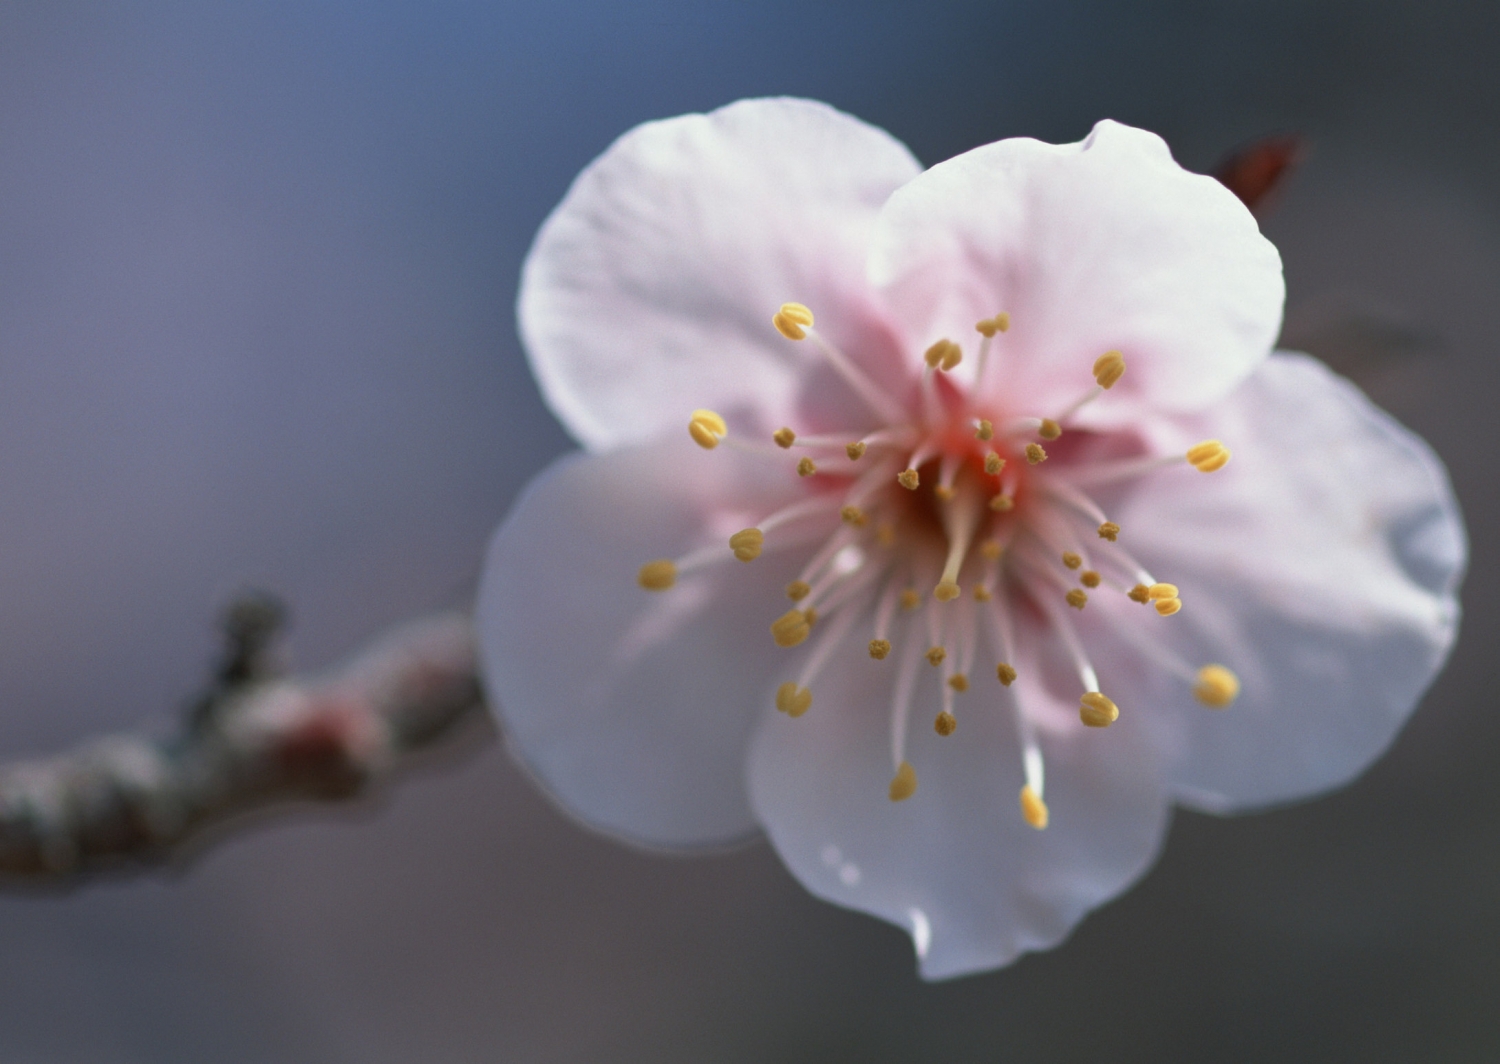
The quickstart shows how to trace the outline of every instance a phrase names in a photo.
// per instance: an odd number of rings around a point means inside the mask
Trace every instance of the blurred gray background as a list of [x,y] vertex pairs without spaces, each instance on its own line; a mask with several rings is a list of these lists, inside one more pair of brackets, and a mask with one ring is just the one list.
[[671,2],[3,2],[0,20],[0,755],[41,754],[143,720],[164,731],[214,656],[213,615],[246,584],[280,591],[296,614],[289,645],[301,668],[327,664],[394,620],[467,601],[485,540],[522,483],[569,443],[540,403],[515,340],[511,300],[530,236],[579,168],[633,123],[771,92],[816,96],[887,127],[930,163],[1002,135],[1073,141],[1106,115],[1162,132],[1185,165],[1204,170],[1242,140],[1277,130],[1307,133],[1314,149],[1265,225],[1287,259],[1291,336],[1326,356],[1431,441],[1449,464],[1476,543],[1459,651],[1394,749],[1360,784],[1321,802],[1241,820],[1179,815],[1162,861],[1139,888],[1090,917],[1064,947],[984,977],[922,985],[903,932],[812,900],[764,847],[693,861],[640,855],[591,836],[556,815],[493,745],[476,756],[432,765],[368,807],[268,822],[165,874],[0,900],[0,1060],[20,1062],[323,1062],[1491,1060],[1500,1058],[1500,717],[1495,711],[1497,577],[1486,536],[1497,524],[1496,334],[1500,327],[1500,4],[1423,2],[1004,0],[968,4]]

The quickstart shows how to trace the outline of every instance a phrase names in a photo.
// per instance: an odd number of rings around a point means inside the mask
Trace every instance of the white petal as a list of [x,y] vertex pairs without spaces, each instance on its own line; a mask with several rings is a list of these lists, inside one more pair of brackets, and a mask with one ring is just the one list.
[[[823,104],[797,99],[745,100],[706,115],[689,115],[640,126],[626,134],[584,170],[542,228],[524,267],[518,308],[521,330],[546,399],[576,438],[591,449],[608,448],[684,427],[693,408],[715,408],[736,427],[761,431],[795,420],[799,430],[854,426],[867,413],[845,388],[829,379],[811,343],[785,340],[770,322],[781,303],[795,300],[813,308],[819,330],[853,353],[878,377],[896,369],[896,348],[866,288],[864,256],[875,214],[892,191],[921,170],[907,150],[887,134]],[[812,377],[823,383],[799,419],[792,416]]]
[[[792,563],[771,551],[749,564],[731,557],[726,537],[779,507],[796,489],[796,475],[757,458],[697,448],[685,438],[598,456],[565,455],[532,482],[501,527],[489,551],[477,609],[484,679],[513,751],[562,807],[597,829],[648,845],[685,846],[729,842],[755,831],[744,791],[743,762],[750,726],[780,662],[767,625],[788,607],[778,574]],[[637,568],[644,562],[717,542],[729,561],[679,578],[676,588],[655,594],[636,586]]]
[[1196,410],[1226,394],[1267,355],[1279,330],[1284,292],[1279,255],[1235,196],[1212,178],[1186,172],[1173,161],[1164,142],[1153,134],[1105,120],[1082,143],[1056,146],[1028,139],[1010,139],[980,147],[934,167],[893,194],[878,220],[869,261],[872,281],[889,289],[889,297],[919,348],[944,335],[975,349],[975,322],[1004,310],[1011,315],[1011,330],[997,338],[989,391],[998,398],[1019,394],[1034,408],[1019,412],[1046,417],[1092,385],[1092,362],[1107,350],[1123,351],[1128,371],[1106,400],[1087,409],[1086,418],[1097,423],[1126,421],[1142,403],[1173,410]]
[[1456,633],[1460,607],[1455,594],[1468,553],[1462,521],[1444,469],[1425,443],[1371,404],[1354,386],[1307,356],[1276,354],[1215,412],[1193,419],[1192,431],[1228,442],[1234,457],[1223,470],[1206,476],[1184,466],[1154,475],[1121,514],[1121,543],[1136,548],[1157,577],[1180,585],[1185,608],[1170,620],[1146,619],[1193,666],[1215,661],[1236,670],[1244,686],[1238,701],[1223,711],[1206,710],[1158,672],[1149,698],[1162,710],[1156,717],[1173,760],[1172,778],[1189,804],[1222,812],[1302,797],[1340,786],[1359,774],[1386,748],[1446,659]]
[[1050,826],[1040,833],[1024,823],[1018,803],[1024,775],[1010,700],[992,674],[973,677],[973,688],[957,700],[958,730],[948,738],[936,735],[932,723],[939,706],[937,672],[923,662],[906,755],[919,777],[915,795],[897,804],[886,793],[893,774],[888,734],[890,691],[897,661],[871,662],[857,633],[813,686],[814,704],[801,719],[766,713],[756,733],[749,766],[751,796],[757,816],[789,869],[814,895],[894,922],[912,933],[923,977],[939,979],[1000,967],[1025,952],[1058,944],[1087,912],[1124,889],[1151,865],[1165,828],[1168,804],[1148,731],[1139,713],[1099,732],[1078,724],[1076,689],[1044,689],[1034,649],[1020,653],[1022,677],[1031,711],[1066,724],[1043,739]]

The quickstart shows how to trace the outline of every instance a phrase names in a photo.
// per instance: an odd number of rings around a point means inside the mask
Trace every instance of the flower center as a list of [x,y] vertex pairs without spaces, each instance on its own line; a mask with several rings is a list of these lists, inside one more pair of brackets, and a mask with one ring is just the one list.
[[[944,738],[958,733],[960,697],[998,704],[1016,723],[1025,779],[1018,804],[1025,820],[1039,830],[1048,824],[1039,724],[1023,695],[1030,680],[1015,668],[1017,625],[1042,629],[1061,642],[1079,678],[1079,722],[1091,729],[1109,728],[1120,712],[1104,691],[1069,612],[1086,610],[1092,594],[1121,595],[1168,619],[1184,607],[1177,586],[1157,581],[1119,542],[1125,533],[1088,494],[1088,488],[1146,475],[1167,466],[1188,464],[1207,474],[1226,465],[1231,454],[1219,440],[1204,441],[1180,456],[1119,458],[1109,439],[1071,424],[1076,413],[1105,395],[1126,373],[1123,353],[1107,350],[1092,363],[1093,383],[1061,410],[1019,412],[988,405],[977,397],[1011,319],[1004,312],[977,323],[978,351],[967,387],[952,373],[965,359],[961,344],[943,337],[927,348],[908,395],[893,397],[815,330],[812,310],[791,302],[774,314],[773,325],[786,339],[811,344],[871,411],[872,429],[857,437],[800,435],[790,426],[776,430],[768,446],[732,439],[725,420],[710,409],[691,412],[688,428],[693,441],[709,451],[723,444],[794,464],[802,490],[798,499],[719,544],[642,565],[637,582],[649,591],[666,591],[682,574],[733,559],[752,564],[770,547],[818,544],[786,590],[791,607],[769,624],[775,645],[790,649],[808,642],[797,677],[775,688],[777,710],[795,719],[812,710],[816,678],[859,625],[868,631],[867,656],[881,663],[895,653],[891,708],[892,801],[906,800],[917,791],[917,776],[906,756],[910,710],[925,662],[942,700],[933,731]],[[1238,695],[1239,679],[1221,664],[1192,668],[1138,622],[1111,624],[1118,636],[1189,686],[1201,703],[1219,709]],[[995,674],[993,687],[971,681],[976,669]]]

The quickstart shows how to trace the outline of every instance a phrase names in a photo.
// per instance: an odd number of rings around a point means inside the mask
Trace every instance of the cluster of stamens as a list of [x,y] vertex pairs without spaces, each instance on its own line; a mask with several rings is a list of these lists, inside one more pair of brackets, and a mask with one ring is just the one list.
[[[815,330],[812,311],[790,302],[776,312],[772,324],[789,341],[811,340],[829,364],[870,408],[879,427],[856,438],[803,435],[781,426],[766,445],[732,440],[725,420],[712,410],[693,410],[688,427],[692,440],[709,451],[725,443],[770,457],[797,452],[794,471],[810,483],[806,497],[729,536],[728,548],[701,548],[681,558],[649,561],[638,572],[640,586],[651,591],[669,590],[681,574],[729,559],[755,563],[769,544],[822,542],[785,591],[793,605],[769,624],[775,645],[791,649],[813,639],[799,676],[776,688],[775,708],[794,719],[810,711],[817,676],[859,622],[871,625],[867,656],[877,662],[896,656],[891,709],[892,801],[904,801],[917,791],[916,773],[906,758],[907,719],[923,662],[938,675],[942,705],[933,730],[946,738],[959,730],[958,696],[977,690],[972,678],[981,655],[991,658],[997,683],[989,696],[1007,704],[1017,727],[1025,780],[1019,803],[1025,821],[1039,830],[1047,826],[1042,756],[1034,724],[1015,697],[1015,625],[1024,623],[1050,626],[1071,656],[1080,682],[1079,719],[1090,729],[1108,729],[1121,710],[1105,695],[1068,610],[1086,611],[1092,594],[1119,594],[1167,619],[1184,608],[1179,588],[1154,578],[1119,543],[1123,533],[1083,489],[1185,463],[1206,474],[1223,468],[1231,454],[1219,440],[1206,440],[1179,456],[1086,463],[1063,458],[1044,470],[1048,445],[1063,438],[1074,415],[1112,388],[1126,372],[1124,354],[1108,350],[1092,363],[1093,385],[1063,409],[1044,416],[977,407],[973,398],[991,363],[991,346],[1011,325],[1005,312],[975,324],[980,340],[971,384],[966,388],[951,374],[965,361],[962,345],[944,337],[927,348],[912,396],[891,397]],[[1239,679],[1221,664],[1192,668],[1132,623],[1115,625],[1118,633],[1184,682],[1203,705],[1226,708],[1239,693]],[[987,634],[988,655],[979,649],[981,630]]]

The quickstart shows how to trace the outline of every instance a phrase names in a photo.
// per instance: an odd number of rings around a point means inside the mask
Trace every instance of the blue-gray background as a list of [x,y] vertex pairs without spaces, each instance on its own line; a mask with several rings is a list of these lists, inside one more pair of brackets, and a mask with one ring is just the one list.
[[539,401],[513,334],[514,282],[532,232],[581,166],[633,123],[769,92],[818,96],[892,130],[929,163],[1002,135],[1073,141],[1106,115],[1161,131],[1187,166],[1204,168],[1244,138],[1286,128],[1309,134],[1316,148],[1266,227],[1287,258],[1293,327],[1435,444],[1449,463],[1477,542],[1460,651],[1393,752],[1359,784],[1323,802],[1238,821],[1180,815],[1162,861],[1139,888],[1086,921],[1066,946],[992,975],[937,986],[918,983],[903,933],[805,896],[764,846],[701,861],[640,856],[588,835],[554,814],[498,749],[417,776],[369,809],[280,821],[224,843],[179,873],[0,901],[0,1060],[26,1062],[778,1061],[1495,1059],[1499,1055],[1500,727],[1494,709],[1497,573],[1487,550],[1496,515],[1496,292],[1500,290],[1500,10],[1494,4],[1003,0],[968,4],[668,2],[5,3],[0,18],[0,754],[45,754],[103,729],[169,719],[211,659],[213,612],[246,583],[275,588],[294,604],[293,653],[304,668],[329,662],[393,620],[466,601],[486,538],[521,484],[568,443]]

